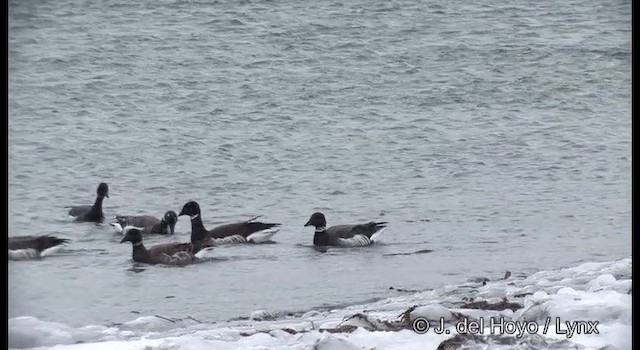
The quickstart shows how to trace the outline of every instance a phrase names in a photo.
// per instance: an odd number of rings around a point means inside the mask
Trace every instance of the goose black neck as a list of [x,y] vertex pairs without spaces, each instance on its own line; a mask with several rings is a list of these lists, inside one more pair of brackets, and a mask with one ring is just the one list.
[[204,239],[207,233],[207,231],[204,226],[200,215],[197,215],[197,217],[191,219],[191,227],[192,231],[191,236],[191,242],[198,242]]
[[102,207],[102,203],[103,203],[104,196],[97,195],[96,199],[93,206],[94,209],[101,211]]
[[142,243],[143,242],[133,243],[133,252],[132,256],[134,261],[145,261],[148,257],[149,254],[147,250]]
[[316,230],[314,235],[313,244],[319,246],[324,246],[328,245],[328,236],[325,229],[324,231],[324,229],[321,231]]

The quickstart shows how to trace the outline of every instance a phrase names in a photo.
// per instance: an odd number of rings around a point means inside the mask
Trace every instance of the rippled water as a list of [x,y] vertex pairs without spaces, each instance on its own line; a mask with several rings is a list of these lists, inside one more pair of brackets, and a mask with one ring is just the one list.
[[[413,1],[287,2],[261,1],[165,1],[9,1],[9,235],[55,233],[74,241],[43,261],[9,263],[9,317],[26,315],[73,324],[120,322],[142,315],[193,316],[208,320],[229,319],[258,309],[303,310],[326,305],[346,304],[395,295],[389,286],[422,290],[477,276],[523,273],[585,261],[609,261],[631,254],[631,2],[575,1],[554,4],[522,1],[457,4]],[[162,215],[167,209],[178,211],[187,200],[198,200],[206,227],[263,214],[263,219],[283,223],[275,244],[218,248],[215,260],[183,268],[136,266],[131,260],[131,250],[109,226],[71,222],[65,205],[91,204],[100,181],[110,184],[110,198],[105,200],[105,215],[128,214]],[[324,211],[329,225],[374,220],[390,221],[383,244],[362,249],[332,250],[322,255],[311,248],[312,229],[303,227],[311,212]],[[190,223],[182,216],[172,240],[188,241]],[[149,238],[147,244],[162,242],[164,238]]]

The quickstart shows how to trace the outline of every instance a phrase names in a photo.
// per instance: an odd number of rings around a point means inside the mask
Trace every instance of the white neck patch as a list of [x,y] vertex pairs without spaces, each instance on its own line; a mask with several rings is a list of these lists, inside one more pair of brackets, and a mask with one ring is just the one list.
[[199,217],[199,214],[194,214],[196,215],[191,215],[190,218],[192,220],[194,220]]
[[322,232],[326,231],[326,227],[322,226],[318,227],[315,230],[315,232]]
[[136,246],[141,246],[143,244],[142,241],[138,242],[133,244],[134,248]]

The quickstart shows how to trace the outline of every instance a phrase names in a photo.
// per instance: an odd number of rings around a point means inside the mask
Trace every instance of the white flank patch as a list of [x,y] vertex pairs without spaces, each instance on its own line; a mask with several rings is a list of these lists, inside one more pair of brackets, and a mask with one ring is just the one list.
[[125,234],[128,233],[129,230],[134,229],[142,230],[144,229],[143,227],[139,227],[131,225],[128,225],[124,227],[122,231],[124,235]]
[[358,234],[353,237],[345,239],[339,238],[338,237],[338,242],[339,240],[341,246],[348,247],[353,247],[370,245],[372,242],[369,238],[363,235]]
[[262,243],[270,241],[271,237],[280,230],[277,228],[272,228],[264,230],[253,233],[246,238],[247,241],[253,243]]
[[236,244],[247,243],[247,239],[240,235],[236,234],[237,235],[228,236],[223,238],[213,239],[211,240],[213,241],[215,245],[234,244]]
[[19,261],[22,260],[28,260],[39,259],[41,256],[39,252],[36,249],[30,248],[26,249],[12,250],[8,250],[8,256],[9,260]]
[[184,261],[193,260],[193,255],[185,251],[180,251],[171,256],[174,258],[179,261]]
[[169,264],[180,264],[185,263],[190,261],[194,259],[193,255],[192,255],[187,252],[183,251],[178,251],[180,252],[177,252],[172,255],[166,254],[168,253],[162,253],[165,258],[165,259],[164,263]]

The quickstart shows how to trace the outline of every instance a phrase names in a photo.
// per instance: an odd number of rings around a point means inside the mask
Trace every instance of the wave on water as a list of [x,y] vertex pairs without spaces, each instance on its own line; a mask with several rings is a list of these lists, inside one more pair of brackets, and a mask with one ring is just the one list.
[[216,323],[206,323],[186,315],[181,318],[171,318],[160,315],[147,315],[122,324],[104,325],[89,325],[78,328],[28,317],[10,318],[8,324],[8,343],[10,349],[48,349],[69,350],[100,349],[146,350],[161,349],[338,349],[514,349],[631,349],[631,273],[632,258],[608,262],[589,262],[570,268],[538,272],[527,277],[513,277],[507,273],[503,279],[492,281],[473,281],[433,290],[409,294],[368,303],[329,310],[313,310],[302,313],[280,313],[258,310],[247,317]]

